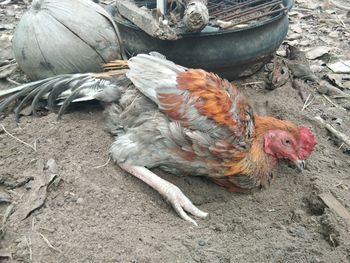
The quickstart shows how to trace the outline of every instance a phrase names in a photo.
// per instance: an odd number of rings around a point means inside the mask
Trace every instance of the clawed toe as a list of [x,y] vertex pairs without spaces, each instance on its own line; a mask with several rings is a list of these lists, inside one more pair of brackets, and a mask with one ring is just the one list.
[[189,198],[185,196],[181,190],[178,187],[171,183],[166,181],[144,167],[124,164],[119,164],[121,168],[135,176],[140,179],[159,192],[173,207],[179,216],[185,220],[197,226],[198,225],[186,212],[190,213],[194,216],[201,218],[207,217],[208,213],[204,212],[199,209],[191,202]]
[[196,226],[198,226],[198,225],[195,220],[192,219],[186,212],[187,212],[195,216],[200,218],[204,218],[207,217],[208,213],[204,212],[199,209],[191,202],[189,198],[185,196],[179,188],[174,185],[170,184],[169,184],[167,189],[166,190],[164,195],[165,197],[173,207],[180,217]]

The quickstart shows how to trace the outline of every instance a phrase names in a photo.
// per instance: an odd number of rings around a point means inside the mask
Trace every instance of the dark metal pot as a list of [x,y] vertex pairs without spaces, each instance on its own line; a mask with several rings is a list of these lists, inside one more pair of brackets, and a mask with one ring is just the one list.
[[[116,16],[116,22],[127,53],[131,55],[135,55],[139,53],[148,53],[152,51],[156,51],[163,54],[169,59],[181,65],[192,68],[202,68],[216,73],[223,77],[231,80],[235,78],[252,74],[261,68],[262,65],[270,59],[272,54],[278,49],[286,35],[288,30],[288,19],[287,12],[278,15],[265,22],[241,29],[230,29],[213,32],[190,33],[182,34],[182,38],[174,41],[155,39],[145,33],[129,21]],[[285,0],[284,5],[290,8],[293,3],[293,0]]]

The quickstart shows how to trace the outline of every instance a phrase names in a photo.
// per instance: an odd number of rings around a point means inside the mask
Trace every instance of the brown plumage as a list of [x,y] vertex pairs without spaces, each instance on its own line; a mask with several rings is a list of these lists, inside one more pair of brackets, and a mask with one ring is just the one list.
[[[91,73],[59,76],[30,84],[25,85],[22,91],[2,101],[0,111],[4,110],[8,103],[21,96],[26,95],[25,102],[31,98],[36,101],[48,92],[48,107],[52,108],[57,101],[64,101],[58,116],[63,113],[67,106],[74,100],[98,99],[107,103],[106,128],[117,137],[111,148],[111,156],[120,167],[139,178],[158,191],[170,202],[181,217],[195,224],[185,211],[199,217],[208,215],[196,208],[184,194],[175,186],[153,174],[147,168],[158,167],[173,174],[178,174],[209,177],[216,183],[225,187],[231,191],[248,192],[268,185],[273,177],[272,170],[279,159],[288,159],[296,163],[302,169],[304,165],[304,160],[312,151],[316,143],[314,136],[308,127],[298,126],[288,121],[267,117],[258,116],[236,87],[214,74],[198,69],[186,69],[167,60],[156,52],[150,55],[139,55],[129,60],[127,65],[123,62],[112,62],[107,65],[109,71],[96,74]],[[17,113],[23,105],[21,103]]]

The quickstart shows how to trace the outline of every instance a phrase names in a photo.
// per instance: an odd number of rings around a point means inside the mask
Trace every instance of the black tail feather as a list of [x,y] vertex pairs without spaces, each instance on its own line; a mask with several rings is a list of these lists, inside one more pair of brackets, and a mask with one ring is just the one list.
[[[25,96],[19,104],[15,110],[15,118],[17,125],[19,122],[19,116],[21,111],[29,100],[30,102],[30,98],[31,99],[37,94],[40,87],[37,87]],[[33,110],[33,106],[32,104],[32,108]]]
[[68,107],[72,102],[75,99],[79,96],[79,93],[81,90],[87,88],[83,85],[73,91],[64,101],[64,102],[61,106],[59,110],[57,118],[58,120],[61,119],[62,116]]
[[36,85],[31,85],[27,87],[26,87],[22,90],[17,93],[13,94],[6,98],[2,101],[0,103],[0,112],[3,112],[9,105],[9,104],[18,99],[24,96],[29,93],[30,93],[40,85],[40,83]]
[[41,98],[46,94],[50,92],[53,89],[54,85],[53,87],[54,82],[50,81],[51,82],[46,83],[38,89],[37,93],[34,98],[32,102],[32,112],[33,116],[38,116],[37,111],[37,106],[40,98]]
[[34,116],[38,115],[37,111],[39,102],[42,99],[46,100],[44,107],[48,108],[50,111],[54,111],[61,102],[63,102],[58,112],[58,119],[60,119],[70,104],[75,101],[80,101],[96,99],[107,102],[111,102],[118,99],[122,91],[131,81],[125,82],[126,78],[124,74],[107,76],[107,73],[100,77],[92,73],[86,73],[84,74],[69,74],[61,75],[35,82],[31,83],[25,84],[16,88],[16,93],[7,97],[0,102],[0,112],[3,112],[10,104],[18,99],[21,99],[15,110],[15,118],[17,123],[19,123],[20,115],[22,110],[31,100],[32,112]]

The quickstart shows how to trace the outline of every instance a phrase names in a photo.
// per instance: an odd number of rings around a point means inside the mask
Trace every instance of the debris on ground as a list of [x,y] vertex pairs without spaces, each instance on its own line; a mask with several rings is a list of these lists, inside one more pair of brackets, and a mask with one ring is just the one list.
[[[263,1],[259,0],[245,1],[197,0],[172,1],[167,5],[160,7],[153,5],[151,1],[131,0],[116,1],[116,7],[118,15],[125,18],[133,23],[148,34],[154,37],[165,40],[175,40],[181,38],[183,33],[194,32],[213,32],[226,29],[241,29],[251,27],[262,24],[267,21],[280,14],[284,14],[292,6],[286,6],[284,1],[280,0],[273,0]],[[293,1],[286,1],[291,4]]]
[[54,173],[49,169],[47,171],[49,172],[44,172],[45,167],[41,159],[37,163],[37,170],[33,174],[33,179],[26,186],[28,191],[24,194],[23,198],[23,202],[16,206],[15,211],[11,216],[15,221],[19,220],[23,220],[27,218],[34,211],[38,209],[44,205],[47,195],[47,189],[50,184],[55,178],[58,175]]
[[334,196],[330,193],[323,193],[319,195],[322,200],[325,204],[341,217],[345,220],[348,225],[350,226],[350,213]]

